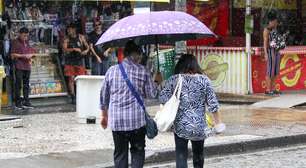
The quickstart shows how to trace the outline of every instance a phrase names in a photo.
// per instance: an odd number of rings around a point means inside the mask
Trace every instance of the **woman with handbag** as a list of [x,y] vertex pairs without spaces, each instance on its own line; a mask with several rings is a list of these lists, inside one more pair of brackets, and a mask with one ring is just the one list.
[[204,164],[204,141],[208,134],[209,129],[206,123],[205,112],[206,106],[208,107],[208,111],[212,112],[215,124],[221,123],[218,110],[219,104],[216,96],[211,85],[211,83],[207,76],[202,75],[202,71],[194,55],[186,54],[182,55],[175,68],[175,74],[166,81],[164,89],[161,91],[159,99],[164,105],[172,96],[178,83],[182,80],[180,97],[180,102],[174,123],[173,122],[176,151],[176,168],[187,168],[188,150],[188,141],[190,140],[192,144],[193,158],[193,166],[196,168],[203,168]]
[[266,89],[265,94],[267,95],[280,94],[282,93],[276,89],[275,85],[275,81],[277,78],[279,74],[280,68],[280,55],[279,50],[284,48],[285,46],[285,42],[284,37],[278,35],[277,28],[279,23],[278,22],[277,13],[270,11],[267,16],[268,20],[268,24],[265,28],[263,32],[264,50],[264,58],[267,63],[266,82]]

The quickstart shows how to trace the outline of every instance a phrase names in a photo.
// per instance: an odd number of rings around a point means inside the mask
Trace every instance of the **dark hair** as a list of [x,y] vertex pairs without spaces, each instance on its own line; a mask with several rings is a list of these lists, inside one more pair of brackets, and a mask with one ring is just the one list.
[[77,27],[75,23],[71,23],[67,26],[67,30],[69,28],[76,28]]
[[93,20],[93,24],[96,25],[97,23],[102,24],[102,23],[99,18],[94,18]]
[[277,28],[277,32],[280,34],[284,34],[288,32],[289,30],[288,26],[283,23],[280,23]]
[[133,41],[131,40],[127,42],[124,49],[124,56],[126,57],[128,57],[134,52],[138,53],[136,54],[141,54],[142,52],[141,48]]
[[20,27],[19,33],[29,33],[29,32],[28,28],[24,27],[22,27],[21,29]]
[[195,56],[191,54],[185,54],[181,56],[178,62],[175,67],[174,73],[176,74],[189,73],[196,73],[201,74],[203,73],[202,70],[199,65]]
[[278,19],[277,14],[275,11],[270,11],[267,15],[268,22],[270,22]]

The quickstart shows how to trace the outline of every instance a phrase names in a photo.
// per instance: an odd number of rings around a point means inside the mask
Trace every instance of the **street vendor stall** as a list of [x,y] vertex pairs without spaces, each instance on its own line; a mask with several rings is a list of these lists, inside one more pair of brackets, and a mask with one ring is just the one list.
[[[64,60],[61,49],[61,43],[65,37],[66,26],[72,22],[77,24],[80,33],[85,35],[93,30],[93,19],[99,19],[103,24],[103,29],[106,29],[116,21],[125,16],[130,15],[132,11],[132,7],[130,2],[82,1],[55,1],[35,0],[6,1],[0,0],[0,16],[6,16],[0,18],[5,18],[4,22],[7,24],[4,32],[1,26],[1,51],[0,55],[5,65],[5,69],[8,74],[4,84],[4,93],[5,97],[2,97],[4,105],[10,105],[13,100],[13,88],[14,70],[12,62],[10,58],[10,42],[16,38],[21,27],[27,27],[30,31],[30,37],[29,42],[31,47],[35,49],[34,57],[32,59],[32,65],[30,81],[30,98],[62,96],[67,95],[65,80],[63,74],[63,66]],[[111,54],[111,63],[117,63],[116,52]],[[91,69],[90,62],[86,61],[86,68]],[[2,27],[2,19],[1,24]]]

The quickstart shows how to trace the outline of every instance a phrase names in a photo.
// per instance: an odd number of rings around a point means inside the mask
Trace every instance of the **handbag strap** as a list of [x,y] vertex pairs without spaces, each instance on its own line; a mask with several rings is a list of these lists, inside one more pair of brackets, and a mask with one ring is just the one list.
[[182,75],[179,75],[177,84],[176,85],[174,92],[174,94],[179,100],[181,93],[182,87],[182,83],[183,79]]
[[145,114],[145,115],[149,116],[146,111],[146,109],[144,103],[141,98],[140,96],[133,85],[128,77],[126,72],[122,64],[119,64],[119,67],[124,80],[126,81],[126,83],[128,86],[133,95],[136,99],[138,103],[142,108]]

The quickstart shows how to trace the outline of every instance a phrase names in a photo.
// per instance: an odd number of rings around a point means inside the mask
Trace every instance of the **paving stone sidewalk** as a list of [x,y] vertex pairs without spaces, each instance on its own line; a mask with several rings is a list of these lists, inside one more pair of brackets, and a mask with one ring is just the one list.
[[[98,125],[92,125],[78,124],[74,113],[56,113],[52,114],[40,114],[21,116],[24,123],[24,128],[12,128],[0,130],[0,164],[9,166],[6,168],[17,168],[26,166],[33,168],[39,167],[44,168],[55,167],[59,168],[64,167],[88,168],[95,167],[106,167],[112,165],[112,158],[113,144],[110,130],[104,130]],[[293,109],[253,109],[246,105],[242,106],[232,105],[223,105],[221,109],[222,117],[227,126],[227,130],[224,134],[213,137],[206,140],[206,147],[212,147],[229,144],[236,144],[278,137],[284,137],[305,134],[306,126],[306,111]],[[153,140],[147,140],[147,158],[149,159],[161,153],[170,152],[174,150],[174,141],[172,133],[163,133]],[[154,112],[157,107],[151,107],[151,114],[154,115]]]

